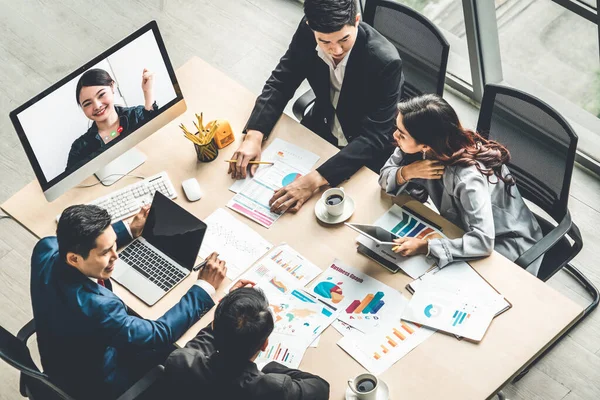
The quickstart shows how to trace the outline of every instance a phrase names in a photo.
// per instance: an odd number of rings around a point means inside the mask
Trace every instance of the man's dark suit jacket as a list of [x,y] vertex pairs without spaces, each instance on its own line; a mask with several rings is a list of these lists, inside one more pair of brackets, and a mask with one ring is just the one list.
[[[54,382],[74,397],[84,399],[109,399],[125,389],[140,377],[132,369],[133,365],[139,366],[142,357],[151,360],[154,352],[163,356],[158,363],[163,361],[173,348],[172,344],[214,304],[210,296],[201,288],[195,285],[184,295],[180,302],[155,321],[147,320],[128,314],[126,305],[112,291],[110,281],[105,281],[106,287],[100,286],[61,259],[58,252],[57,237],[47,237],[40,240],[34,248],[31,263],[31,296],[39,349],[44,370]],[[119,247],[129,242],[131,238],[122,221],[112,226],[117,234],[117,243]],[[150,370],[156,364],[145,366]]]
[[378,172],[393,151],[392,142],[398,103],[403,82],[402,63],[397,50],[389,41],[366,23],[359,23],[356,41],[349,56],[338,104],[336,111],[330,102],[330,83],[329,66],[317,55],[315,34],[302,19],[288,49],[264,86],[262,94],[257,98],[255,106],[244,130],[257,130],[268,136],[288,103],[303,80],[307,79],[315,94],[316,100],[311,112],[301,122],[320,136],[337,146],[337,139],[330,133],[335,111],[349,144],[316,170],[334,187],[351,176],[365,164]]
[[260,372],[255,363],[248,360],[236,361],[228,361],[215,349],[212,329],[208,327],[203,330],[183,348],[175,350],[168,358],[165,364],[165,390],[172,398],[218,400],[222,399],[233,400],[325,400],[329,398],[329,384],[320,377],[301,371],[287,368],[275,362],[270,362]]

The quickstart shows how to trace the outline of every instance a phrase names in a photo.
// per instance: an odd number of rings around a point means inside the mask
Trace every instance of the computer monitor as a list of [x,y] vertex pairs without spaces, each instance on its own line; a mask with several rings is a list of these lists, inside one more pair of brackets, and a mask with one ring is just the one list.
[[10,117],[47,200],[52,201],[93,173],[106,185],[113,183],[145,161],[145,155],[132,147],[187,110],[186,105],[162,39],[156,22],[152,21],[134,33],[10,113]]

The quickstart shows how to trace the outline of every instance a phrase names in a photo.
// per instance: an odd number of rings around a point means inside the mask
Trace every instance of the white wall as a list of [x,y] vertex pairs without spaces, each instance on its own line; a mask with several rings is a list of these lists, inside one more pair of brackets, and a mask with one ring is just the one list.
[[[36,156],[46,180],[50,181],[65,170],[69,151],[74,140],[86,132],[91,125],[91,121],[86,118],[76,101],[75,89],[81,74],[18,115],[19,120]],[[153,92],[159,108],[176,97],[169,75],[151,30],[93,67],[105,69],[117,83],[119,90],[115,92],[115,103],[129,107],[145,104],[141,85],[143,68],[147,68],[155,73]]]

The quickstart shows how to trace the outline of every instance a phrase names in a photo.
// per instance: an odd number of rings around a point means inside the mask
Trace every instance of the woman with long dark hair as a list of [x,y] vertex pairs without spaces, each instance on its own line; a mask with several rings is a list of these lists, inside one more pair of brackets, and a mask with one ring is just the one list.
[[68,170],[89,159],[92,155],[103,151],[109,143],[119,137],[125,136],[132,132],[156,115],[158,108],[153,95],[153,88],[154,74],[145,68],[142,73],[141,86],[144,96],[144,105],[129,107],[115,106],[114,101],[114,92],[116,88],[116,83],[107,71],[100,69],[90,69],[81,76],[76,87],[76,100],[86,117],[93,122],[88,131],[74,141],[70,150],[67,163]]
[[[455,239],[433,239],[401,238],[397,240],[399,246],[394,250],[402,255],[426,254],[436,259],[439,266],[443,267],[452,261],[473,259],[488,256],[494,249],[512,261],[516,259],[542,238],[542,232],[535,218],[522,199],[515,184],[515,180],[505,164],[510,160],[510,153],[505,147],[494,141],[485,139],[476,132],[463,128],[454,109],[443,99],[436,95],[423,95],[398,104],[397,128],[393,135],[398,147],[380,172],[379,183],[388,194],[399,195],[411,181],[424,186],[441,215],[465,231],[462,237]],[[541,257],[526,269],[533,274],[537,275],[541,261]]]

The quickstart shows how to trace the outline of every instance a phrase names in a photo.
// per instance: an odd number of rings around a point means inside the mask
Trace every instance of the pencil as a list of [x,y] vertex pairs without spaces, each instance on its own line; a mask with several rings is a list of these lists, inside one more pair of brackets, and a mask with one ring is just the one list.
[[397,245],[393,247],[392,246],[392,251],[394,251],[394,252],[400,248],[400,247],[401,246]]
[[[274,162],[262,161],[250,161],[249,164],[269,165],[274,165]],[[232,163],[237,163],[238,160],[225,160],[225,162]]]

